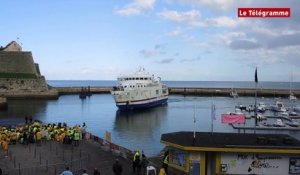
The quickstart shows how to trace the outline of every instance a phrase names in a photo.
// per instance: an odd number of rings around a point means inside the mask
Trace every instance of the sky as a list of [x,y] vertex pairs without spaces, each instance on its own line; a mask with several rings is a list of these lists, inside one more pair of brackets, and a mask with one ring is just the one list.
[[[0,11],[1,20],[0,31],[0,46],[5,46],[13,40],[21,44],[24,51],[31,51],[35,62],[39,64],[41,72],[48,80],[115,80],[118,76],[135,72],[141,67],[145,68],[150,73],[160,77],[164,80],[185,81],[254,81],[254,73],[257,66],[259,81],[300,81],[300,0],[294,0],[71,0],[53,0],[49,1],[27,0],[13,0],[7,1],[1,0]],[[237,18],[237,8],[246,8],[257,7],[279,7],[291,8],[291,18]]]

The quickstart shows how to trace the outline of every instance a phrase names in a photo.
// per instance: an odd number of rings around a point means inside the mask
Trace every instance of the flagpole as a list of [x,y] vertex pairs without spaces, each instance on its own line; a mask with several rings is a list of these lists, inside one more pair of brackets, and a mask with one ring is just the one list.
[[195,140],[195,125],[196,121],[195,114],[195,104],[194,107],[194,112],[193,116],[194,122],[194,128],[193,137]]
[[215,105],[212,101],[211,110],[211,134],[213,134],[213,123],[215,119]]
[[211,133],[213,133],[213,102],[211,105]]
[[257,121],[257,85],[258,81],[257,72],[257,68],[256,66],[255,75],[255,107],[254,105],[255,109],[254,113],[255,121],[255,128],[254,132],[256,133]]
[[194,103],[194,112],[193,117],[194,121],[192,122],[194,122],[194,126],[193,137],[193,144],[195,144],[195,139],[196,141],[195,137],[196,137],[195,131],[196,127],[196,123],[195,110],[196,106]]

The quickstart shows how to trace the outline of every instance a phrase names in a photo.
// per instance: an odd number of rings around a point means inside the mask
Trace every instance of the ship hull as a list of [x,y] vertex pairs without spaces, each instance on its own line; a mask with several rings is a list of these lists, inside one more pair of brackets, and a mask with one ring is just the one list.
[[135,101],[137,102],[133,102],[127,103],[129,102],[124,102],[116,103],[116,106],[120,109],[118,110],[124,111],[140,109],[149,108],[166,104],[167,103],[168,97],[165,97],[160,99],[156,99],[148,100],[150,99]]

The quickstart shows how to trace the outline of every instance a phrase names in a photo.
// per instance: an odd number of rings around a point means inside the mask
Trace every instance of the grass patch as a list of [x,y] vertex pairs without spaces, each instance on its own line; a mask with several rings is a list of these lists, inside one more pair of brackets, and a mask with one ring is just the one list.
[[35,79],[38,77],[34,74],[28,73],[8,73],[0,72],[0,78],[10,78],[25,79]]

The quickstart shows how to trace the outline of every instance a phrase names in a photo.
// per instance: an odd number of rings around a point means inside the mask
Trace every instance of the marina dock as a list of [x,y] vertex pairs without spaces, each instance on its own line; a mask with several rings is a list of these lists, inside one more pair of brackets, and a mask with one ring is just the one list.
[[300,131],[300,127],[294,127],[286,126],[282,127],[268,126],[261,125],[254,127],[256,126],[244,126],[240,124],[230,124],[234,129],[243,130],[280,130],[295,131]]

